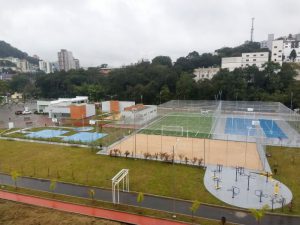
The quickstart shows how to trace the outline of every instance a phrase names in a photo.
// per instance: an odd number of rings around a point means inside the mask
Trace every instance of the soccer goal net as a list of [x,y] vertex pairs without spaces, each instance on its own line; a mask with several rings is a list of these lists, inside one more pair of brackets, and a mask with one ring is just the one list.
[[161,130],[161,135],[172,136],[183,136],[184,134],[183,127],[181,126],[174,126],[162,125]]

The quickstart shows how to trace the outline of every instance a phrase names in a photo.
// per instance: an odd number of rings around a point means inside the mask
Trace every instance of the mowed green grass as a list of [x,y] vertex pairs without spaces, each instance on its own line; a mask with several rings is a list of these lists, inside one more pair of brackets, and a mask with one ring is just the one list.
[[[291,213],[300,215],[300,181],[298,173],[300,170],[300,148],[294,148],[278,147],[268,146],[267,151],[272,156],[268,158],[271,167],[274,172],[274,168],[277,168],[277,175],[274,175],[274,178],[285,184],[292,191],[294,204],[293,212],[289,212],[288,208],[286,206],[283,212],[287,213]],[[281,212],[281,209],[276,211]]]
[[[100,187],[111,188],[111,178],[119,171],[124,168],[130,169],[130,187],[131,191],[141,192],[173,197],[190,200],[197,199],[202,202],[220,204],[222,203],[206,191],[203,182],[203,178],[205,171],[201,168],[182,165],[174,165],[166,163],[153,161],[138,160],[97,155],[87,148],[70,147],[42,144],[0,140],[0,171],[8,173],[11,171],[16,170],[23,175],[49,179],[54,178],[62,181],[71,182]],[[50,171],[50,175],[48,178],[48,167]]]
[[[199,113],[171,113],[159,119],[141,131],[142,133],[151,134],[162,135],[160,134],[171,136],[186,136],[200,138],[208,138],[210,133],[213,121],[213,117],[209,114],[207,115],[203,115]],[[183,131],[184,132],[180,131],[182,126]],[[170,127],[175,126],[177,127]]]

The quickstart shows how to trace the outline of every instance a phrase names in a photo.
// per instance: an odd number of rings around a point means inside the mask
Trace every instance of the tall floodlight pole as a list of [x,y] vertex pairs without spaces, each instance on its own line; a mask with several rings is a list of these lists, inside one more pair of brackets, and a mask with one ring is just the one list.
[[134,120],[134,144],[135,142],[134,146],[134,150],[135,160],[136,158],[136,122],[135,118],[136,114],[135,116],[136,112],[136,108],[135,108],[131,111],[133,112]]
[[173,155],[172,159],[173,163],[173,216],[171,217],[176,218],[175,211],[175,187],[176,181],[175,166],[175,148],[177,145],[179,141],[179,139],[176,139],[176,143],[177,144],[173,145]]
[[254,28],[254,20],[255,18],[250,19],[252,20],[251,33],[250,42],[253,42],[253,38]]

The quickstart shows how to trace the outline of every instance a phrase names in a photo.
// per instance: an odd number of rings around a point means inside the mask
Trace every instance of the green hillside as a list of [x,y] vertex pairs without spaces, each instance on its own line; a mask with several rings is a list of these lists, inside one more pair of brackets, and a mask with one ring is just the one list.
[[21,59],[25,59],[29,61],[30,63],[38,65],[38,60],[32,57],[28,56],[28,54],[12,46],[4,41],[0,41],[0,58],[5,57],[13,57]]

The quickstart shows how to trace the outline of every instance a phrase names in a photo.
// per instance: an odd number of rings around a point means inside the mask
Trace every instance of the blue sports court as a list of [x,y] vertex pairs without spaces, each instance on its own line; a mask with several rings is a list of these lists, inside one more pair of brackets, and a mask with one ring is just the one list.
[[[239,118],[228,118],[226,119],[225,132],[227,134],[239,135],[250,136],[255,136],[256,134],[256,130],[254,126],[252,124],[253,119]],[[271,120],[263,119],[259,119],[260,126],[263,130],[266,137],[271,138],[278,138],[283,139],[288,137],[285,134],[280,128],[275,121]]]

